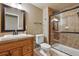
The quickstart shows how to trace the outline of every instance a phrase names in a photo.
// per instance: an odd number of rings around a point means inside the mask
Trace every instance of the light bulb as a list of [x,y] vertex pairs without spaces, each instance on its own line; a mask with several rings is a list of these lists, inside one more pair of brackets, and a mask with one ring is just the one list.
[[51,20],[51,22],[56,21],[56,22],[59,21],[57,18],[55,18]]

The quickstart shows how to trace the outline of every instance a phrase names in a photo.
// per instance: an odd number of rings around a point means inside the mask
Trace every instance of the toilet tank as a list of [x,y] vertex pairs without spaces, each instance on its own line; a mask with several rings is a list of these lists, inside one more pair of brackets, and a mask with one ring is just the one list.
[[43,34],[39,34],[37,35],[36,36],[36,44],[40,44],[44,42],[44,35]]

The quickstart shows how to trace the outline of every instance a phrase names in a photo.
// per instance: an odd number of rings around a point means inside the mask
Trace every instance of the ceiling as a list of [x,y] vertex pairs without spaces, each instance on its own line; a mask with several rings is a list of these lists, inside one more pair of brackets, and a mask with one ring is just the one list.
[[48,6],[49,7],[53,9],[58,10],[60,11],[65,9],[68,8],[74,7],[79,5],[79,3],[32,3],[32,5],[33,5],[41,9],[42,9]]

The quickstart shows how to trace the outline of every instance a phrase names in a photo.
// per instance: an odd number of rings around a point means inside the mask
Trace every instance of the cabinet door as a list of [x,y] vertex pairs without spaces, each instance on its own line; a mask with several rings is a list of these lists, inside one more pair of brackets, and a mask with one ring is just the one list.
[[9,52],[2,52],[1,51],[0,56],[10,56]]
[[32,45],[31,47],[25,46],[23,48],[23,55],[24,55],[30,52],[32,53],[33,47],[32,49]]
[[21,48],[17,48],[12,50],[11,49],[10,54],[13,56],[22,56],[22,49]]

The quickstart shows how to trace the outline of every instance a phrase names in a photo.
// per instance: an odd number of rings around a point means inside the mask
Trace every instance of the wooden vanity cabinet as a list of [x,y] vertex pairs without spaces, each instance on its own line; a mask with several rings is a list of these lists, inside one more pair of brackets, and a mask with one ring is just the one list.
[[20,39],[16,41],[17,40],[13,41],[4,43],[1,44],[0,42],[0,56],[33,56],[33,45],[34,37],[28,37],[30,38],[26,38]]

